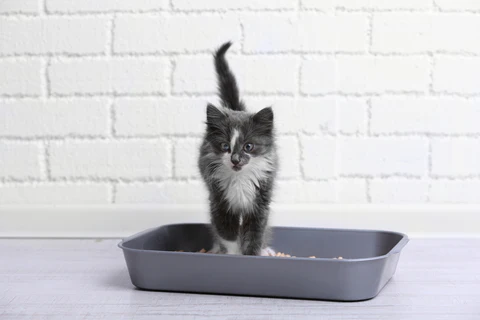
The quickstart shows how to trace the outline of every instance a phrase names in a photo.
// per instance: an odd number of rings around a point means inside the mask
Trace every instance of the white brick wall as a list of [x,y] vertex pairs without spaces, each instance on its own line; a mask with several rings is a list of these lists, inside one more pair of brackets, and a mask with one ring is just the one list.
[[[462,100],[445,97],[439,98],[429,98],[404,97],[400,98],[373,98],[372,103],[371,132],[375,134],[407,134],[411,133],[428,134],[465,134],[480,134],[480,128],[479,124],[480,114],[480,99]],[[452,108],[454,108],[454,114],[452,114]]]
[[124,204],[143,203],[166,204],[204,204],[208,195],[201,182],[199,181],[167,181],[169,182],[151,183],[141,183],[121,184],[116,187],[115,203]]
[[468,95],[480,95],[480,87],[478,84],[480,81],[480,56],[476,57],[463,57],[439,56],[435,61],[435,67],[433,73],[433,88],[436,92],[453,93]]
[[48,69],[48,78],[50,85],[50,90],[53,95],[63,96],[74,95],[105,94],[116,94],[120,95],[137,94],[161,94],[165,92],[166,88],[166,73],[167,63],[164,58],[140,58],[136,59],[128,58],[104,58],[82,59],[75,58],[73,59],[62,59],[53,61]]
[[441,15],[429,13],[378,13],[373,16],[373,38],[372,51],[377,52],[388,53],[392,52],[413,53],[420,53],[429,51],[438,52],[461,52],[480,53],[480,42],[477,33],[470,31],[480,29],[480,19],[475,15],[458,13],[452,13],[448,15]]
[[296,5],[296,0],[251,0],[235,1],[213,0],[206,0],[202,1],[192,0],[172,0],[172,4],[175,9],[187,11],[200,10],[222,11],[232,9],[272,10],[279,9],[294,9]]
[[428,193],[429,185],[428,181],[413,179],[373,179],[370,183],[371,201],[377,203],[419,203],[426,202],[428,198]]
[[397,56],[395,57],[348,55],[339,54],[336,58],[320,56],[303,61],[301,76],[301,92],[307,94],[323,94],[334,93],[357,94],[371,94],[413,92],[424,93],[428,88],[430,67],[428,58],[422,57]]
[[51,174],[53,178],[107,178],[132,180],[139,179],[146,179],[146,180],[167,178],[171,176],[171,161],[170,143],[164,139],[149,141],[117,141],[113,142],[107,141],[69,141],[52,143],[49,149],[49,154],[51,169]]
[[190,156],[199,150],[201,143],[202,139],[198,138],[178,138],[173,141],[174,147],[174,157],[175,161],[174,176],[176,178],[199,178],[200,176],[199,170],[197,168],[197,158]]
[[[307,12],[301,14],[297,17],[290,14],[248,14],[243,20],[245,36],[244,47],[246,53],[263,53],[299,51],[306,52],[333,52],[337,51],[352,52],[365,52],[367,47],[367,33],[368,23],[366,14],[358,14],[320,15],[315,12]],[[265,20],[270,22],[265,24]]]
[[336,175],[335,169],[336,151],[337,147],[334,139],[330,137],[317,137],[305,136],[301,137],[302,157],[302,163],[305,176],[315,179],[323,179],[334,178]]
[[358,138],[340,138],[337,142],[338,153],[340,158],[337,164],[339,174],[347,176],[388,176],[392,175],[421,176],[427,171],[428,143],[427,139],[423,138],[395,138],[391,137],[385,138]]
[[[53,53],[60,54],[64,53],[69,54],[80,54],[78,55],[101,53],[105,50],[105,44],[107,36],[107,19],[103,18],[77,17],[56,17],[46,18],[12,19],[9,17],[0,17],[0,28],[1,32],[0,51],[0,55],[27,54],[40,54]],[[48,33],[47,37],[43,36]]]
[[372,9],[376,10],[395,9],[429,9],[432,5],[432,1],[428,0],[399,0],[401,1],[393,0],[389,1],[379,0],[335,0],[334,2],[337,6],[342,7],[349,9]]
[[365,179],[357,178],[343,178],[338,180],[336,185],[337,191],[337,202],[342,203],[352,203],[359,204],[368,202],[368,192],[367,182]]
[[46,182],[48,183],[32,183],[27,185],[22,183],[5,184],[0,186],[0,204],[34,205],[43,204],[62,204],[66,205],[97,204],[108,204],[110,200],[109,186],[105,184],[95,184],[91,183],[79,184],[66,183],[62,184]]
[[450,177],[465,176],[480,176],[480,141],[473,139],[434,139],[432,142],[432,174],[436,176],[446,176]]
[[279,178],[283,178],[298,179],[300,176],[300,164],[298,160],[300,156],[300,150],[297,138],[296,136],[282,136],[277,139],[278,147],[278,155],[280,159],[282,159],[280,168],[278,174]]
[[41,150],[39,143],[31,142],[24,142],[22,141],[16,142],[5,141],[0,143],[0,179],[8,180],[13,179],[15,180],[40,178],[41,174],[41,168],[39,159]]
[[0,59],[0,73],[4,79],[4,80],[0,82],[0,96],[27,96],[32,97],[39,96],[42,90],[41,85],[41,61],[38,59],[21,58],[21,59],[8,59]]
[[[237,81],[242,84],[242,91],[246,94],[278,94],[293,95],[296,90],[296,83],[295,75],[298,69],[297,64],[297,57],[293,56],[289,57],[279,56],[252,56],[238,58],[234,56],[231,59],[232,68],[237,75]],[[216,90],[215,75],[211,56],[205,57],[179,57],[176,61],[175,70],[173,76],[173,92],[179,94],[185,93],[198,94],[214,94]]]
[[165,99],[161,98],[121,98],[114,101],[115,119],[114,129],[117,135],[133,137],[138,136],[185,135],[198,135],[203,133],[204,129],[204,122],[197,120],[205,118],[205,106],[208,99],[174,98]]
[[45,101],[36,100],[30,101],[21,100],[4,102],[0,109],[0,137],[7,137],[34,138],[39,137],[47,138],[49,137],[82,136],[106,136],[110,130],[107,119],[109,115],[108,105],[106,99],[95,99],[73,98],[75,99],[63,100],[50,99]]
[[[210,52],[211,48],[215,48],[220,43],[226,39],[238,40],[240,31],[239,24],[235,16],[204,15],[198,16],[178,16],[158,15],[150,16],[124,15],[115,20],[114,39],[114,52],[125,53],[184,52]],[[188,41],[183,37],[171,36],[182,29],[188,30],[188,37],[194,41]]]
[[37,0],[24,0],[20,1],[16,0],[2,0],[1,2],[0,9],[0,13],[15,13],[34,14],[38,12],[40,2]]
[[281,164],[275,197],[277,203],[462,203],[480,203],[480,37],[480,2],[469,0],[256,0],[234,1],[210,0],[82,0],[2,0],[0,4],[0,128],[0,204],[8,204],[205,203],[207,196],[196,167],[198,147],[204,130],[206,102],[218,103],[211,51],[227,40],[235,42],[228,56],[248,107],[255,112],[268,105],[274,108]]
[[440,203],[478,203],[479,192],[480,188],[480,184],[478,180],[436,180],[432,182],[430,194],[430,201]]
[[480,4],[478,1],[474,0],[435,0],[436,5],[441,9],[445,11],[451,10],[452,11],[459,11],[476,10],[480,10]]
[[57,12],[66,13],[92,13],[103,12],[107,13],[116,12],[139,12],[156,11],[168,8],[168,0],[138,0],[134,1],[126,0],[104,0],[100,1],[94,0],[84,0],[80,1],[70,0],[45,0],[47,11],[53,13]]

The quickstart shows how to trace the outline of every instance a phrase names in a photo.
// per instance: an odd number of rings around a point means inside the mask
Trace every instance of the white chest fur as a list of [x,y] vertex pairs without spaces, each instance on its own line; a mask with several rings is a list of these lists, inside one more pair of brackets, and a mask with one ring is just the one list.
[[218,179],[220,186],[225,193],[225,197],[232,209],[243,210],[247,211],[251,210],[254,206],[257,190],[260,186],[260,181],[267,178],[267,172],[272,169],[272,163],[266,158],[261,157],[255,158],[251,158],[248,164],[245,165],[243,169],[237,172],[232,170],[228,156],[225,156],[224,163],[215,174],[216,179]]
[[231,207],[236,209],[247,210],[252,209],[256,195],[256,186],[258,185],[258,181],[252,179],[252,177],[247,174],[239,174],[233,176],[229,179],[224,181],[224,186],[221,187],[224,189],[226,198]]

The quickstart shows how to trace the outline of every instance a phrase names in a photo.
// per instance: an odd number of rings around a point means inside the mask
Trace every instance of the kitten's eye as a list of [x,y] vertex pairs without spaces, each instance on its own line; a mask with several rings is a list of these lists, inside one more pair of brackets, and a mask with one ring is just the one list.
[[221,146],[222,151],[226,152],[229,151],[230,147],[228,143],[222,143]]
[[254,144],[248,143],[244,145],[244,150],[247,152],[251,152],[254,148]]

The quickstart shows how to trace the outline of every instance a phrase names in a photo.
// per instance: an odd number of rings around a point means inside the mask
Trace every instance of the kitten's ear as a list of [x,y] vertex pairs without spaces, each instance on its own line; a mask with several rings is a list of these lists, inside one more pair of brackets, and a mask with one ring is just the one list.
[[221,121],[225,118],[225,114],[217,108],[211,104],[208,104],[206,113],[207,115],[207,120],[206,122],[208,126],[217,125],[219,121]]
[[274,117],[272,108],[270,107],[268,107],[261,110],[253,116],[253,119],[255,123],[265,125],[273,126],[273,121]]

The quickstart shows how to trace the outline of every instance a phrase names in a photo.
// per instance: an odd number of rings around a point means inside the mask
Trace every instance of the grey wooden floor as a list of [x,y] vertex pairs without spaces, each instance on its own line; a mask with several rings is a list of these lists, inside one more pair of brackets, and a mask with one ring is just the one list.
[[210,295],[135,291],[130,282],[121,250],[116,247],[118,240],[20,240],[0,239],[0,319],[172,319],[403,319],[456,319],[480,319],[480,239],[457,239],[453,240],[413,239],[405,248],[394,278],[375,299],[363,302],[347,303]]

